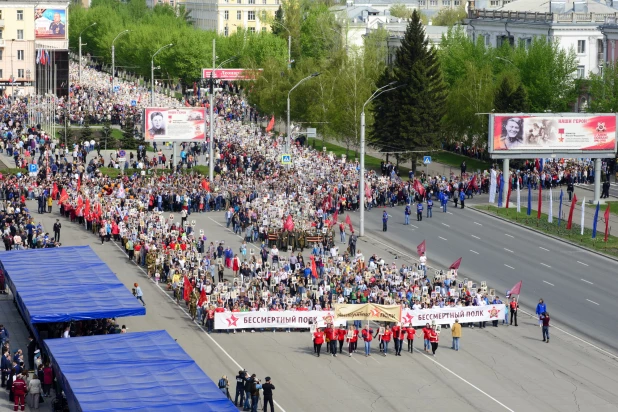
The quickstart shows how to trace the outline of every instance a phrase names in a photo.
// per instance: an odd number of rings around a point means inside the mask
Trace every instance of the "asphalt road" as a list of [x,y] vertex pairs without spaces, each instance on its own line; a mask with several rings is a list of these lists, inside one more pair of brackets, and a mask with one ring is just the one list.
[[[463,257],[459,277],[488,282],[489,288],[495,288],[500,297],[504,299],[504,292],[523,279],[522,293],[519,300],[520,304],[534,311],[539,298],[543,298],[551,317],[574,331],[611,348],[613,353],[618,353],[618,330],[606,327],[618,311],[618,288],[615,281],[616,273],[616,261],[598,255],[467,208],[455,210],[450,202],[446,214],[435,206],[433,217],[419,222],[413,217],[409,226],[404,226],[403,208],[375,209],[365,214],[367,242],[389,247],[394,254],[407,254],[413,258],[417,257],[416,246],[426,239],[429,264],[441,268],[446,268],[459,257]],[[384,209],[390,214],[388,232],[382,232],[382,215]],[[358,213],[351,213],[352,222],[358,225]],[[487,197],[480,197],[477,201],[486,201]],[[358,247],[363,249],[362,241]]]

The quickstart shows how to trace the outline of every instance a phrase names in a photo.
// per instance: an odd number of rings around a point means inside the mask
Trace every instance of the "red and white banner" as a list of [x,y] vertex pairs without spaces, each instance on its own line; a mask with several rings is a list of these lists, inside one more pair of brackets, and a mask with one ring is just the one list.
[[323,328],[328,322],[337,326],[346,325],[345,320],[334,320],[334,311],[257,311],[253,312],[223,312],[215,313],[215,329],[241,329],[274,328],[305,328],[309,329],[312,324]]
[[457,318],[460,323],[467,323],[498,320],[502,320],[505,316],[506,308],[504,304],[499,304],[495,305],[458,307],[450,307],[426,309],[418,310],[404,309],[401,318],[402,325],[406,325],[411,323],[413,327],[425,326],[428,322],[442,325],[447,324],[452,325]]
[[216,69],[213,73],[212,69],[202,69],[202,79],[209,79],[212,72],[213,79],[229,81],[248,80],[255,80],[261,73],[264,69]]

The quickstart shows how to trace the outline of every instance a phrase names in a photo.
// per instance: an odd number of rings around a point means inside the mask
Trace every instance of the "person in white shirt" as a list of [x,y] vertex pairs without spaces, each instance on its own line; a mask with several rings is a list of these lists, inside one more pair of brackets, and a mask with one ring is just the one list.
[[420,255],[422,256],[419,258],[420,267],[424,272],[425,276],[427,271],[426,267],[427,263],[427,258],[424,252]]
[[65,338],[70,338],[70,326],[67,326],[64,331],[62,337]]

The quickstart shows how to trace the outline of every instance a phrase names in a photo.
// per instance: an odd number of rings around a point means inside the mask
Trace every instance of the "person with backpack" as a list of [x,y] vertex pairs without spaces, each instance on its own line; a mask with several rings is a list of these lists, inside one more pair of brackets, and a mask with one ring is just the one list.
[[231,400],[228,388],[229,387],[229,383],[226,375],[223,375],[221,379],[219,380],[218,385],[219,388],[227,398]]

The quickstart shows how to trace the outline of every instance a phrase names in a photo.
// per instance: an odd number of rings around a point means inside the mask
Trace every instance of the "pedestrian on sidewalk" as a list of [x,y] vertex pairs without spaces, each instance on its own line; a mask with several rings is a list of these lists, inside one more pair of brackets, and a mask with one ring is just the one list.
[[460,190],[459,195],[460,200],[461,204],[461,209],[464,209],[464,204],[466,196],[465,197],[465,192],[462,190]]
[[535,312],[539,318],[539,327],[541,327],[543,322],[542,321],[542,316],[544,312],[545,314],[547,307],[546,309],[546,305],[543,300],[544,299],[540,299],[538,305],[537,303],[536,312]]
[[550,318],[549,313],[545,312],[541,315],[542,327],[543,341],[547,343],[549,343],[549,334]]
[[518,326],[517,321],[517,314],[519,306],[518,303],[514,297],[513,297],[511,302],[510,303],[510,308],[511,316],[510,325],[513,325],[513,321],[515,322],[515,326]]
[[456,319],[454,324],[453,324],[451,328],[452,338],[452,349],[456,351],[460,350],[459,349],[459,341],[461,337],[461,323],[460,325],[458,319]]
[[387,230],[388,214],[385,210],[383,213],[382,222],[383,220],[383,232],[386,232]]

